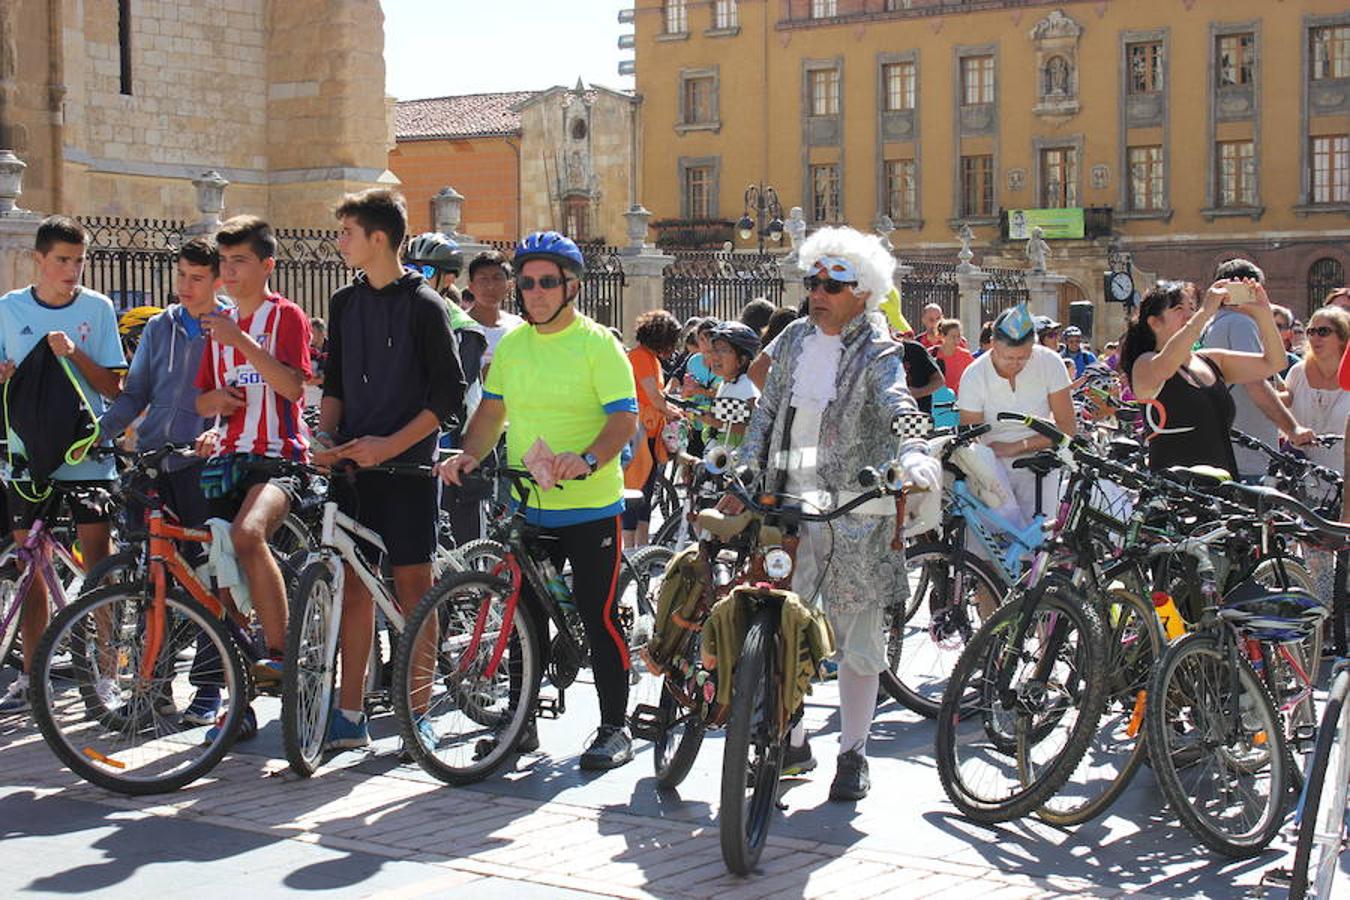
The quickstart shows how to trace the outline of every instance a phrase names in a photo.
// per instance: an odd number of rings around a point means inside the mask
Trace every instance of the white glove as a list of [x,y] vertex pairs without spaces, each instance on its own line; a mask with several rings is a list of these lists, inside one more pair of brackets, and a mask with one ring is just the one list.
[[939,491],[942,485],[942,470],[939,461],[918,449],[911,449],[901,456],[899,462],[905,481],[924,491],[933,492]]

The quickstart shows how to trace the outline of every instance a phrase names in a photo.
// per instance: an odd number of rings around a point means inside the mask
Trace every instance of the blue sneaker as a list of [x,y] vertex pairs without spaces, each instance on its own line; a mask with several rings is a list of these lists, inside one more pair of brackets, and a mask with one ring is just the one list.
[[216,721],[221,706],[220,689],[215,686],[206,686],[198,688],[188,707],[183,711],[181,718],[182,724],[196,726],[210,725]]
[[[246,709],[238,735],[237,740],[248,740],[258,735],[258,726],[255,712],[251,706]],[[208,745],[213,743],[219,738],[222,725],[227,712],[222,712],[216,719],[215,724],[205,732],[202,743]]]
[[283,659],[262,657],[252,665],[252,673],[256,682],[260,685],[279,685],[283,678],[285,668]]
[[351,749],[365,747],[371,743],[366,716],[363,712],[358,721],[353,723],[337,708],[331,710],[327,734],[324,746],[324,750]]

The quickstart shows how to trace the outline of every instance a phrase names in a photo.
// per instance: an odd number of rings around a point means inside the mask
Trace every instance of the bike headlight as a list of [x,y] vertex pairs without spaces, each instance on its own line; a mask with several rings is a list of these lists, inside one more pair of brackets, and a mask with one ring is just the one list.
[[780,581],[786,579],[793,571],[793,561],[791,555],[781,547],[774,547],[767,550],[764,554],[764,566],[766,574],[773,579]]

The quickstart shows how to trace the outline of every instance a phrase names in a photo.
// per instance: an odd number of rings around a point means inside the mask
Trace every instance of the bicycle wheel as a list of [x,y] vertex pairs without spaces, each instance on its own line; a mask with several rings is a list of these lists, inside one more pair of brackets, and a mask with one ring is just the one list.
[[777,795],[777,787],[782,765],[785,736],[778,728],[778,690],[781,680],[776,657],[779,611],[767,606],[758,610],[750,622],[733,674],[734,686],[723,754],[720,807],[718,815],[722,854],[725,864],[735,875],[749,875],[761,857]]
[[[1234,655],[1236,672],[1230,664],[1230,653],[1214,634],[1195,632],[1184,636],[1168,647],[1154,670],[1145,717],[1151,766],[1169,804],[1192,834],[1213,851],[1238,859],[1258,855],[1275,837],[1280,826],[1289,776],[1284,737],[1270,698],[1256,673],[1242,655]],[[1240,712],[1236,717],[1228,713],[1230,706]]]
[[540,655],[536,623],[523,603],[517,606],[511,620],[511,631],[494,672],[488,672],[502,629],[503,615],[511,590],[507,582],[467,571],[444,577],[420,602],[408,620],[395,655],[393,701],[406,749],[427,772],[451,784],[467,784],[485,779],[510,759],[535,710],[544,662]]
[[[1297,735],[1314,733],[1319,718],[1312,689],[1316,683],[1321,660],[1323,633],[1321,628],[1314,628],[1303,641],[1285,646],[1294,664],[1273,644],[1263,644],[1262,650],[1266,663],[1266,685],[1277,710],[1283,717],[1286,736],[1292,752]],[[1253,572],[1252,579],[1263,585],[1276,588],[1298,587],[1318,597],[1318,587],[1315,579],[1302,562],[1289,556],[1262,561]],[[1306,675],[1306,680],[1295,671],[1294,665]],[[1292,754],[1296,764],[1300,754]]]
[[16,566],[12,561],[0,568],[0,660],[20,671],[24,671],[23,657],[19,635],[22,616],[21,601],[18,590],[20,575]]
[[1100,717],[1106,691],[1103,625],[1098,611],[1063,576],[1051,575],[1028,596],[1011,598],[976,632],[951,675],[938,720],[936,758],[943,789],[956,807],[969,818],[985,824],[1011,820],[1037,810],[1063,785],[1085,753]]
[[[32,680],[35,719],[47,743],[66,766],[86,781],[116,792],[139,795],[175,790],[206,774],[219,762],[237,735],[249,703],[250,685],[240,653],[221,622],[195,601],[172,591],[165,597],[161,620],[153,598],[140,591],[112,584],[85,595],[61,611],[46,632],[37,653]],[[217,686],[225,712],[211,741],[205,741],[205,727],[183,724],[176,713],[203,684]],[[52,670],[53,650],[64,641],[71,647],[74,677],[66,680]],[[148,634],[162,623],[164,637],[148,679],[142,676]]]
[[284,750],[291,769],[305,778],[316,772],[322,758],[333,701],[342,605],[342,597],[337,593],[334,572],[328,563],[319,561],[308,565],[301,573],[290,611],[282,688],[281,717]]
[[1312,761],[1308,769],[1304,797],[1301,804],[1289,896],[1291,900],[1302,900],[1306,897],[1329,898],[1340,855],[1347,833],[1347,794],[1350,784],[1350,669],[1342,671],[1334,680],[1325,705]]
[[143,563],[144,555],[140,550],[120,550],[88,568],[83,584],[82,593],[112,584],[125,585],[132,584],[144,578],[147,571]]
[[1081,761],[1057,794],[1036,812],[1040,819],[1059,826],[1080,825],[1100,816],[1120,797],[1135,775],[1147,754],[1141,720],[1153,664],[1161,652],[1162,638],[1153,606],[1137,594],[1121,590],[1110,590],[1104,599],[1105,623],[1107,630],[1105,671],[1108,682],[1104,713]]
[[482,538],[468,542],[457,549],[454,553],[463,571],[470,572],[490,573],[496,565],[506,557],[508,549],[498,541]]
[[886,611],[886,643],[889,668],[881,673],[881,685],[886,694],[914,712],[931,719],[937,716],[949,677],[966,645],[987,616],[1000,604],[1007,588],[986,562],[964,553],[959,571],[952,564],[951,549],[942,543],[921,543],[905,552],[910,594],[909,600]]

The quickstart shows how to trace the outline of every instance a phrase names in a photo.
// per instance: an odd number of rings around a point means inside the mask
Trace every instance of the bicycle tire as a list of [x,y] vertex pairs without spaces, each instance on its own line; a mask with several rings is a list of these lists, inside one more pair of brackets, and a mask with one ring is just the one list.
[[[970,600],[961,600],[960,608],[946,605],[942,599],[952,590],[957,574],[950,570],[951,548],[936,542],[926,542],[907,549],[905,562],[908,573],[917,573],[917,584],[911,584],[911,596],[903,606],[897,604],[888,610],[885,621],[888,668],[881,673],[881,687],[887,695],[915,713],[931,719],[938,715],[948,679],[960,653],[980,624],[979,616],[970,614],[982,599],[999,605],[1008,590],[988,563],[964,553],[960,580],[964,597],[966,584],[971,586]],[[930,604],[935,602],[956,612],[945,614],[940,638],[930,619]],[[925,592],[936,592],[937,596],[927,597]]]
[[142,554],[137,550],[122,550],[110,555],[89,568],[84,579],[82,593],[111,584],[134,584],[137,580],[145,577],[146,570],[143,563]]
[[[1308,769],[1298,827],[1289,893],[1290,900],[1303,900],[1306,896],[1323,900],[1332,896],[1331,888],[1339,863],[1340,847],[1345,844],[1347,792],[1350,782],[1350,669],[1345,669],[1336,676],[1329,691],[1319,728],[1312,761]],[[1331,774],[1330,794],[1324,798],[1328,774]],[[1314,844],[1319,843],[1315,862],[1314,866]]]
[[[941,784],[952,803],[967,817],[984,825],[1007,821],[1036,812],[1065,782],[1083,757],[1100,717],[1105,697],[1103,628],[1098,611],[1065,579],[1053,573],[1028,598],[1006,602],[978,631],[962,655],[950,679],[938,719],[936,758]],[[1034,675],[1047,657],[1045,646],[1028,647],[1043,636],[1061,647],[1048,665],[1055,667],[1041,679],[1017,680],[1019,675]],[[1016,666],[1008,676],[1012,705],[1006,705],[996,692],[1004,661]],[[1022,634],[1013,634],[1026,603],[1031,612]],[[1038,706],[1030,716],[1024,706]]]
[[[1222,693],[1227,690],[1229,673],[1226,650],[1212,633],[1192,632],[1171,643],[1155,667],[1145,713],[1150,761],[1157,781],[1170,806],[1193,835],[1213,851],[1232,858],[1249,858],[1262,852],[1279,831],[1288,785],[1288,758],[1279,718],[1260,678],[1242,655],[1237,654],[1237,679],[1247,703],[1241,714],[1242,727],[1234,745],[1215,746],[1214,735],[1228,735],[1231,723],[1221,718]],[[1222,783],[1214,789],[1220,803],[1233,793],[1232,781],[1235,776],[1269,771],[1269,791],[1258,819],[1242,831],[1225,827],[1202,807],[1208,806],[1206,787],[1194,773],[1202,776],[1217,760]],[[1181,746],[1181,738],[1191,736],[1200,746],[1193,749]],[[1192,771],[1188,784],[1183,783],[1181,769]],[[1205,751],[1212,749],[1209,761],[1201,768]],[[1255,790],[1245,790],[1244,796],[1255,797]]]
[[284,751],[291,769],[303,777],[311,777],[317,770],[324,754],[329,719],[333,708],[342,604],[342,597],[336,595],[334,571],[326,561],[315,561],[302,570],[293,599],[288,624],[281,701],[281,720]]
[[1128,733],[1136,712],[1136,705],[1144,702],[1153,665],[1162,651],[1162,637],[1153,605],[1137,594],[1129,591],[1113,589],[1107,591],[1105,600],[1107,636],[1106,671],[1109,683],[1103,716],[1083,758],[1059,792],[1037,811],[1037,816],[1050,824],[1067,827],[1083,824],[1102,815],[1126,790],[1148,754],[1141,721],[1133,738]]
[[[462,653],[467,649],[481,608],[504,605],[511,590],[509,583],[480,573],[467,572],[444,576],[420,602],[409,617],[395,656],[393,702],[405,748],[424,770],[440,780],[461,786],[486,779],[515,755],[517,745],[534,714],[545,661],[540,658],[536,624],[524,602],[517,605],[512,621],[512,632],[491,682],[481,678],[501,627],[483,633],[467,675],[459,674]],[[428,748],[419,734],[419,721],[425,718],[434,733],[436,744]],[[464,714],[465,703],[491,702],[495,708],[475,716]]]
[[[192,782],[216,766],[234,741],[246,713],[252,685],[238,649],[220,620],[190,597],[173,590],[165,596],[165,639],[149,685],[142,682],[138,675],[149,613],[155,602],[143,592],[113,585],[88,593],[62,610],[48,629],[38,649],[31,683],[34,693],[34,717],[47,744],[71,771],[90,783],[123,794],[142,795],[173,791]],[[186,666],[178,651],[186,644],[197,646],[201,635],[215,654],[217,670],[195,673],[219,681],[225,712],[210,743],[201,739],[202,726],[182,725],[176,715],[175,687],[191,688],[191,673],[176,677]],[[51,673],[52,649],[68,639],[77,671],[73,685]],[[117,680],[121,704],[110,711],[98,699],[96,687],[100,672]],[[97,638],[101,616],[108,630],[109,645],[102,648]],[[172,722],[162,703],[166,698],[174,699]],[[89,640],[91,625],[95,640]]]
[[775,805],[783,757],[784,735],[777,733],[777,693],[772,689],[781,683],[774,668],[779,611],[767,606],[758,610],[752,618],[733,671],[733,691],[724,747],[718,820],[722,855],[728,869],[739,876],[750,875],[761,856]]
[[509,552],[505,545],[489,538],[480,538],[466,543],[453,551],[464,572],[476,572],[489,574],[496,564],[505,558]]
[[19,596],[18,585],[21,577],[16,564],[11,561],[0,567],[0,621],[5,623],[0,631],[0,659],[20,672],[25,671],[21,641],[19,635],[22,617],[22,609],[17,607],[24,599]]

